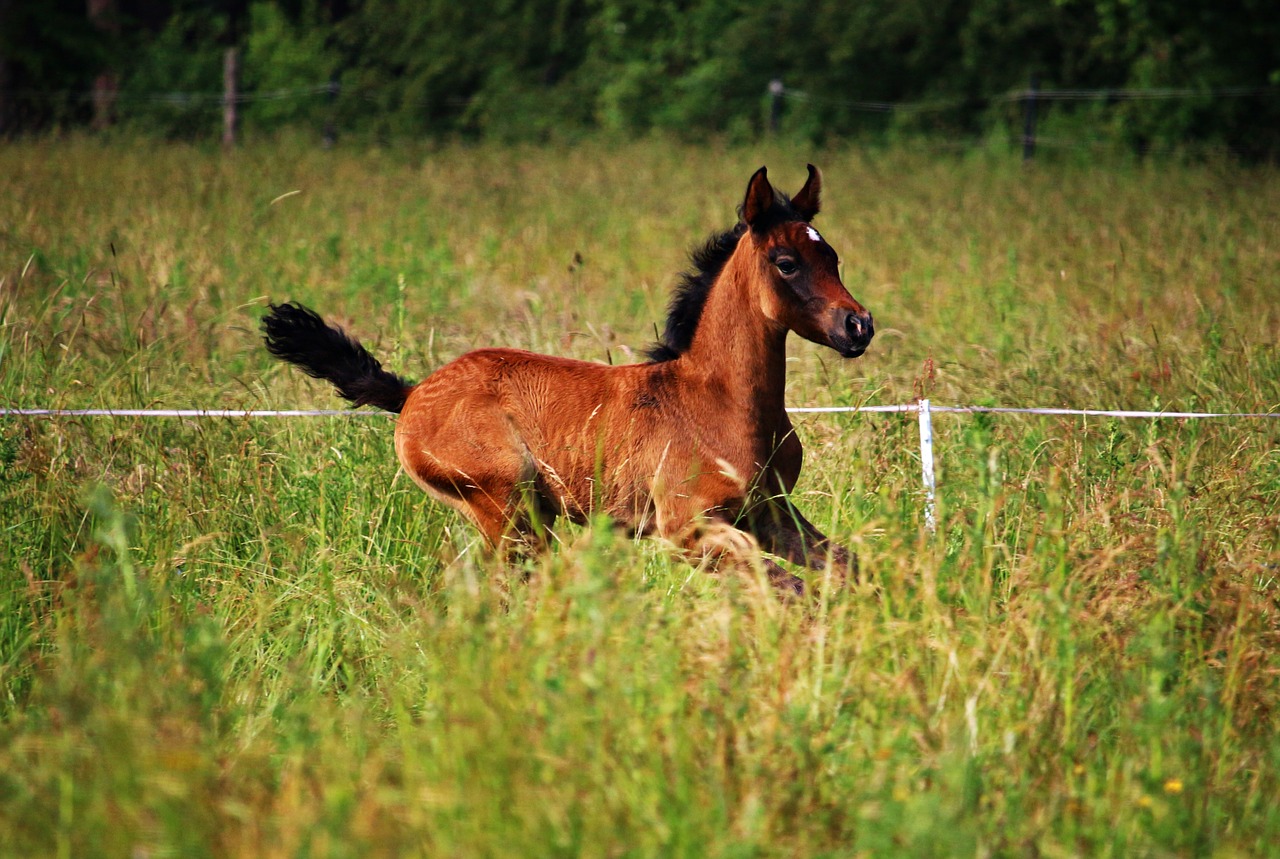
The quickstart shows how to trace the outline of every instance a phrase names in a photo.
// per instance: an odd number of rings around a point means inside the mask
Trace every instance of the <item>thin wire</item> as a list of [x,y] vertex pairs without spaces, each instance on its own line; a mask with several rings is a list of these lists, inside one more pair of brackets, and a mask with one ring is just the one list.
[[[382,417],[394,417],[393,413],[379,410],[361,411],[350,409],[281,410],[257,409],[102,409],[0,408],[0,417],[158,417],[203,418]],[[967,406],[944,406],[930,404],[930,411],[936,413],[974,414],[978,413],[1023,414],[1054,416],[1087,416],[1152,419],[1275,419],[1280,418],[1280,412],[1253,413],[1125,410]],[[917,403],[890,405],[803,407],[788,408],[787,412],[794,414],[868,413],[915,413],[920,410]]]
[[[777,94],[784,98],[841,105],[857,110],[880,113],[899,112],[926,112],[954,108],[976,103],[1015,103],[1029,100],[1044,101],[1093,101],[1154,100],[1192,98],[1237,98],[1280,93],[1280,88],[1273,85],[1208,88],[1204,89],[1182,88],[1021,89],[993,95],[970,98],[949,98],[910,102],[896,102],[848,99],[784,87]],[[110,96],[117,102],[153,102],[180,106],[221,105],[227,102],[227,93],[214,91],[177,91],[142,93],[125,89],[111,91]],[[235,93],[231,100],[238,104],[306,97],[323,94],[338,94],[341,86],[331,81],[295,87]],[[6,91],[13,95],[29,97],[48,97],[90,100],[100,93],[96,90],[42,90],[31,88],[14,88]],[[373,98],[365,87],[347,91],[365,98]]]
[[1120,89],[1071,89],[1019,90],[997,97],[997,100],[1012,102],[1031,100],[1078,101],[1095,100],[1148,100],[1205,97],[1214,98],[1229,98],[1268,94],[1277,88],[1267,86],[1205,88],[1203,89],[1180,88]]
[[842,106],[855,110],[876,113],[912,113],[944,110],[984,103],[1016,103],[1030,100],[1041,101],[1123,101],[1160,100],[1190,98],[1234,98],[1276,94],[1280,94],[1280,88],[1273,86],[1241,86],[1207,89],[1169,88],[1136,89],[1120,88],[1096,89],[1023,89],[995,95],[968,99],[957,98],[910,102],[892,102],[848,99],[837,96],[820,95],[785,87],[777,93],[782,97],[800,101],[811,101]]
[[233,418],[294,417],[371,417],[375,416],[392,417],[394,413],[383,411],[359,411],[347,409],[293,410],[214,409],[0,409],[0,417],[15,416],[86,417],[156,417]]
[[[1121,410],[1053,408],[1035,408],[968,406],[943,406],[931,404],[929,410],[935,413],[989,413],[1064,416],[1090,416],[1155,419],[1160,418],[1187,419],[1216,418],[1280,418],[1280,412],[1255,413]],[[791,413],[897,412],[919,412],[919,405],[912,404],[853,407],[798,407],[786,409]]]
[[200,91],[180,91],[137,93],[126,90],[96,90],[82,91],[74,90],[46,91],[19,88],[6,91],[11,94],[30,97],[56,97],[87,101],[101,94],[108,94],[116,103],[154,103],[178,106],[221,106],[229,100],[237,104],[246,104],[261,101],[273,101],[327,94],[338,94],[339,87],[331,82],[307,86],[269,90],[238,92],[228,100],[226,92]]
[[966,406],[931,406],[931,411],[938,412],[965,413],[1004,413],[1075,416],[1093,416],[1154,419],[1163,418],[1186,419],[1219,418],[1280,418],[1280,412],[1254,413],[1208,412],[1186,412],[1052,408],[1022,408]]

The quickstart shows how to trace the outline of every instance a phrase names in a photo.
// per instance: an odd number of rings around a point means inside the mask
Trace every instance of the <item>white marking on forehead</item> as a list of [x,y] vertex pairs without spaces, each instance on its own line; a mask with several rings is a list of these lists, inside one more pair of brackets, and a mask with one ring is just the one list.
[[824,241],[821,235],[811,226],[807,226],[807,236],[813,241],[819,243],[823,243]]

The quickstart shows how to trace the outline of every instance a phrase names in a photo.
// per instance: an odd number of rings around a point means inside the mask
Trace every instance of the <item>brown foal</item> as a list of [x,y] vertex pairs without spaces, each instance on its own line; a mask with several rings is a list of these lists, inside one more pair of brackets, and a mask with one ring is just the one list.
[[495,550],[540,546],[558,515],[580,522],[600,512],[637,534],[659,534],[694,558],[762,564],[777,586],[800,591],[804,582],[759,553],[760,549],[798,565],[844,573],[856,565],[852,553],[827,539],[788,499],[802,468],[802,448],[784,409],[786,338],[790,331],[852,359],[863,354],[874,334],[872,316],[841,284],[836,253],[809,223],[819,211],[821,174],[810,164],[805,186],[791,199],[773,189],[763,167],[751,177],[735,228],[713,238],[693,256],[695,266],[676,291],[663,337],[643,364],[611,366],[503,348],[483,349],[464,354],[415,385],[385,370],[359,343],[299,304],[272,305],[262,324],[269,352],[336,386],[339,394],[358,405],[371,404],[399,414],[394,444],[403,469],[430,495],[467,515]]

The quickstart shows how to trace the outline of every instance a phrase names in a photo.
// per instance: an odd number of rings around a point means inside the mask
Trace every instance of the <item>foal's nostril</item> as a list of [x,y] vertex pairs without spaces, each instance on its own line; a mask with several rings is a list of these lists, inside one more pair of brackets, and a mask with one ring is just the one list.
[[854,342],[869,342],[874,333],[874,328],[872,318],[869,314],[850,313],[847,317],[845,322],[847,333]]

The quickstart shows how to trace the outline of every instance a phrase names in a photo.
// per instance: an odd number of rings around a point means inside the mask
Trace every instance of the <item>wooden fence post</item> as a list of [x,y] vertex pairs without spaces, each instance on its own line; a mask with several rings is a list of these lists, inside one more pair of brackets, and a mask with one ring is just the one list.
[[237,105],[238,93],[238,56],[236,47],[228,47],[224,54],[223,80],[224,84],[223,109],[223,123],[222,144],[224,148],[230,149],[235,146],[238,127]]
[[1025,98],[1023,145],[1023,158],[1024,162],[1032,160],[1035,154],[1036,140],[1036,97],[1039,87],[1038,73],[1032,72],[1029,82],[1029,86]]
[[[109,65],[100,68],[94,79],[91,94],[93,113],[90,127],[95,131],[104,131],[115,122],[115,106],[120,84],[120,75],[117,69]],[[119,35],[120,25],[116,0],[88,0],[87,9],[89,19],[99,38],[108,50],[112,39]]]
[[339,77],[335,73],[330,80],[327,98],[328,106],[328,112],[323,131],[323,145],[325,149],[331,148],[336,144],[337,138],[336,113],[336,103],[340,88]]

